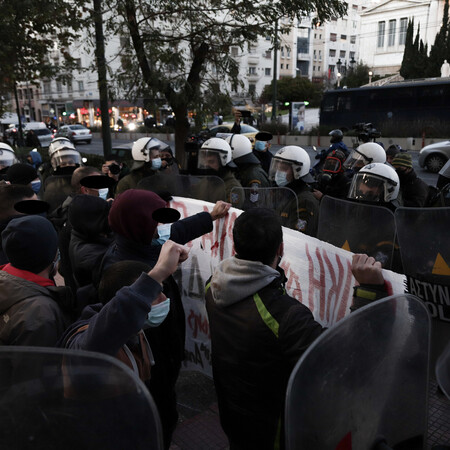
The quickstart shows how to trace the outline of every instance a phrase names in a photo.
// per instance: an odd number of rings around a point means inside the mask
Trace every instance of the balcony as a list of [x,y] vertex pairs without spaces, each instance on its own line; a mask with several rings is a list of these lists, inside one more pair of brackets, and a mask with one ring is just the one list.
[[255,82],[259,80],[260,78],[260,76],[258,74],[254,73],[247,73],[246,76],[249,82]]
[[248,58],[248,64],[256,65],[259,64],[259,59],[260,59],[259,55],[249,55]]
[[300,61],[309,61],[311,60],[311,56],[310,53],[306,53],[298,52],[297,55],[297,60]]

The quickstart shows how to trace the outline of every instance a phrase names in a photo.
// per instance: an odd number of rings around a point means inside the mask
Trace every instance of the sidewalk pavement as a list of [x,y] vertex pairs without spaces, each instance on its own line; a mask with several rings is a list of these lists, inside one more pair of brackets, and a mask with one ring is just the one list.
[[216,396],[213,381],[201,373],[189,371],[182,371],[177,382],[177,398],[179,417],[179,422],[174,434],[170,450],[224,450],[228,449],[228,441],[220,425],[219,415]]

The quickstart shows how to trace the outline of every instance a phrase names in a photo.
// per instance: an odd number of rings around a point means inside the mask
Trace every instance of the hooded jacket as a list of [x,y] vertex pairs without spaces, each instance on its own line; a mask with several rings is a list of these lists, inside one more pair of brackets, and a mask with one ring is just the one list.
[[222,426],[230,441],[239,448],[254,449],[274,449],[279,423],[284,411],[284,400],[289,376],[299,358],[308,347],[321,333],[323,329],[314,319],[310,310],[295,299],[286,294],[284,286],[286,280],[282,268],[274,269],[261,263],[232,257],[219,264],[207,286],[206,303],[210,327],[212,350],[212,366]]
[[109,203],[98,197],[87,195],[79,195],[74,197],[69,209],[69,221],[72,227],[71,236],[69,247],[69,254],[71,265],[77,284],[81,287],[90,284],[93,280],[93,273],[100,262],[113,239],[109,237],[110,231],[108,224]]
[[43,287],[33,282],[10,274],[0,269],[0,345],[42,346],[53,347],[56,343],[59,337],[70,323],[69,311],[72,305],[72,297],[69,288],[52,286]]

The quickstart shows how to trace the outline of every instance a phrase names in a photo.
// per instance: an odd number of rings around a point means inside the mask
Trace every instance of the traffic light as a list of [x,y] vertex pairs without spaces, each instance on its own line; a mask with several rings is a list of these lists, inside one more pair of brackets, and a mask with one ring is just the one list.
[[286,102],[285,101],[284,106],[289,106],[290,104],[290,102]]
[[309,105],[309,102],[308,101],[304,101],[304,105],[307,106]]

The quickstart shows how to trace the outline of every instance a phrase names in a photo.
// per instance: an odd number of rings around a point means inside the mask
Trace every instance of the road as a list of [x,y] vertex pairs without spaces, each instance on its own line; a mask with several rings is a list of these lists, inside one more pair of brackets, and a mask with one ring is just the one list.
[[[419,152],[412,151],[411,153],[413,161],[413,166],[418,176],[424,180],[428,184],[435,187],[438,175],[429,172],[418,166],[418,156]],[[80,152],[102,155],[103,153],[102,139],[92,139],[91,144],[77,144],[77,148]],[[316,154],[312,147],[306,146],[305,149],[308,153],[311,159],[312,163],[314,163]],[[115,146],[130,143],[133,141],[129,141],[117,139],[112,139],[112,145]],[[283,146],[279,145],[272,145],[271,149],[272,153],[276,153]],[[172,141],[170,144],[173,150],[175,145]]]

